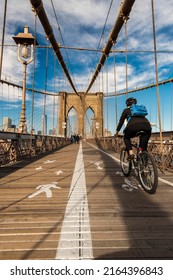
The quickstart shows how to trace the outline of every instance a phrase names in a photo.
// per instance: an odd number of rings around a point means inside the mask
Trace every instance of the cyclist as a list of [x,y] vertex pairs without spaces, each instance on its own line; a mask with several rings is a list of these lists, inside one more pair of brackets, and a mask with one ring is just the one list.
[[[146,132],[145,133],[145,134],[140,135],[140,139],[139,144],[141,150],[146,151],[147,149],[149,139],[151,135],[151,127],[150,123],[146,117],[140,116],[131,116],[131,112],[130,108],[132,104],[137,104],[137,100],[135,98],[131,97],[126,100],[126,104],[127,108],[124,109],[122,113],[118,124],[117,127],[115,136],[118,136],[118,134],[126,119],[128,121],[126,126],[123,132],[124,134],[124,142],[129,155],[129,159],[133,159],[134,157],[133,151],[132,149],[131,138],[135,137],[137,132],[142,131]],[[129,116],[130,118],[129,122],[128,120]]]

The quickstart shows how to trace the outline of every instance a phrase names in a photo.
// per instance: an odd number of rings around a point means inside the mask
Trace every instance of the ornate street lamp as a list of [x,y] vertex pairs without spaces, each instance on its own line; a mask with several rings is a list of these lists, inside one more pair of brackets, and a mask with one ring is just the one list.
[[25,102],[26,96],[26,66],[33,61],[33,53],[34,43],[35,45],[39,44],[37,42],[31,33],[28,33],[29,29],[28,26],[25,26],[24,29],[24,33],[18,33],[18,35],[13,37],[14,40],[18,46],[18,61],[22,63],[23,65],[23,81],[22,100],[22,107],[20,121],[18,128],[20,133],[26,133],[27,131],[26,118],[25,114],[26,106]]
[[63,136],[64,137],[66,137],[66,122],[62,122]]

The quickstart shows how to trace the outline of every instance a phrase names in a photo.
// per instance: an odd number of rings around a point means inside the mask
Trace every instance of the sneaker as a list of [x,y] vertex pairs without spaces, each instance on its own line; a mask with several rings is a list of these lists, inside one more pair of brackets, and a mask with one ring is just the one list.
[[130,154],[132,155],[129,155],[127,159],[130,161],[130,160],[134,160],[134,156],[135,158],[134,154]]

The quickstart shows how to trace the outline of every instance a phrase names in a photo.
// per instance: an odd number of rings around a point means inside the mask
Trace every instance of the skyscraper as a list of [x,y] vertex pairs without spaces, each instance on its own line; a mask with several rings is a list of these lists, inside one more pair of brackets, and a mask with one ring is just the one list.
[[42,135],[47,135],[47,115],[43,113],[42,116]]
[[11,128],[12,124],[12,120],[8,117],[3,117],[3,130],[6,131],[10,128]]

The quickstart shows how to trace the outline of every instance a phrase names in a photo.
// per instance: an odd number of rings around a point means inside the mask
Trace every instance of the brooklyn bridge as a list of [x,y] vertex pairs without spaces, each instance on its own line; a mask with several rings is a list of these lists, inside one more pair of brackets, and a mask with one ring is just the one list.
[[[172,70],[173,64],[172,51],[172,18],[171,9],[173,1],[149,0],[127,0],[91,1],[29,0],[19,3],[14,0],[5,0],[0,3],[2,13],[0,33],[1,42],[0,57],[0,239],[0,260],[90,260],[94,259],[125,260],[173,259],[173,118],[172,111],[173,105]],[[153,127],[147,150],[153,157],[158,169],[158,187],[155,194],[146,194],[133,171],[129,177],[123,175],[120,165],[120,152],[124,144],[123,138],[115,137],[116,128],[127,98],[135,97],[139,104],[144,104],[148,110],[147,117]]]

